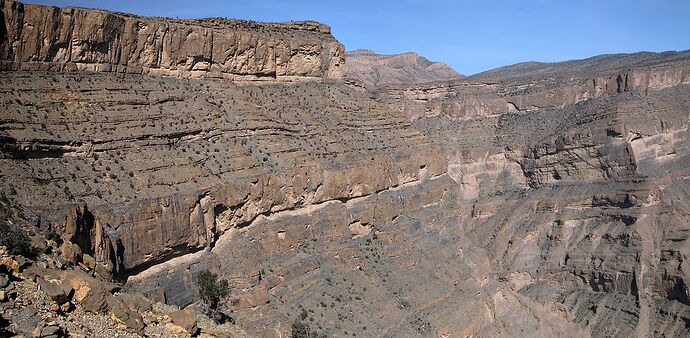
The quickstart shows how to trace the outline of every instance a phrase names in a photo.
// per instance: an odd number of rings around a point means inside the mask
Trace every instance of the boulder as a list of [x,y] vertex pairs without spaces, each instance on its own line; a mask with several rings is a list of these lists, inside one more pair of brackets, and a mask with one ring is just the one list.
[[95,270],[96,274],[97,274],[102,277],[105,278],[111,275],[110,273],[111,269],[110,267],[100,263],[97,263],[94,270]]
[[37,277],[37,282],[41,291],[49,297],[53,301],[60,305],[67,303],[70,299],[74,291],[69,285],[64,285],[60,280],[54,280],[48,281],[40,277]]
[[0,257],[0,267],[4,269],[4,270],[12,273],[16,273],[20,272],[20,263],[16,260],[10,257]]
[[55,338],[66,337],[66,334],[64,330],[60,327],[56,325],[49,325],[44,327],[41,331],[41,337],[44,338]]
[[44,322],[42,322],[37,309],[32,306],[24,306],[19,312],[12,315],[9,318],[12,323],[14,327],[13,329],[16,334],[20,335],[24,335],[25,337],[29,337],[33,336],[33,332],[38,328],[37,333],[40,335]]
[[92,256],[87,254],[83,254],[82,259],[83,262],[86,267],[92,270],[94,270],[96,267],[96,261]]
[[104,313],[108,310],[107,297],[110,294],[101,289],[89,289],[79,302],[78,302],[84,310],[89,311],[95,313]]
[[181,328],[189,335],[195,335],[198,333],[199,329],[197,325],[197,315],[195,311],[190,308],[185,309],[177,311],[167,314],[170,319],[172,324]]
[[78,245],[67,241],[66,241],[61,245],[61,250],[63,257],[73,264],[75,264],[80,261],[81,261],[82,257],[82,251]]
[[120,288],[115,284],[97,279],[82,271],[78,270],[67,270],[61,271],[46,269],[36,269],[35,272],[39,274],[39,278],[60,280],[65,288],[69,287],[74,290],[72,298],[73,302],[81,306],[84,310],[96,313],[104,313],[108,310],[107,297]]
[[153,303],[148,299],[142,295],[137,293],[122,293],[117,295],[128,307],[140,313],[147,311],[151,311],[153,308]]
[[130,308],[120,295],[114,296],[110,294],[107,298],[107,304],[111,317],[131,331],[142,334],[145,326],[142,316],[137,310]]
[[47,268],[45,264],[41,264],[45,262],[39,262],[39,264],[36,264],[32,266],[27,269],[22,273],[24,278],[35,282],[37,278],[38,277],[43,276],[48,274],[50,270]]
[[30,237],[30,243],[32,247],[37,249],[42,252],[43,252],[47,251],[48,247],[48,245],[46,241],[42,236],[38,235],[35,235]]
[[8,275],[4,273],[0,273],[0,288],[4,288],[7,287],[10,283],[10,279]]

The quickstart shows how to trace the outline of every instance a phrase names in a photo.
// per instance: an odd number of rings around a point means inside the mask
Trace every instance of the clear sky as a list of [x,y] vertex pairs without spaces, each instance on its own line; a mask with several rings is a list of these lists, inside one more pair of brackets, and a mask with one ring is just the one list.
[[491,0],[463,1],[439,0],[341,0],[337,1],[315,0],[184,0],[28,0],[24,2],[68,6],[93,7],[150,16],[163,16],[185,18],[224,17],[263,21],[315,20],[331,25],[334,36],[349,49],[367,48],[385,54],[415,51],[432,60],[446,62],[458,71],[468,75],[500,66],[527,61],[558,61],[584,58],[600,54],[645,51],[690,50],[690,0]]

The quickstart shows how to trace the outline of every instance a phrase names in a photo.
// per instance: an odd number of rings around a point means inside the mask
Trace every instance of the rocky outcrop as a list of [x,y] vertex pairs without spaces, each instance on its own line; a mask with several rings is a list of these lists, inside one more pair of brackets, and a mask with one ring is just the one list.
[[344,47],[331,36],[329,27],[315,22],[294,22],[279,24],[220,19],[181,20],[142,17],[81,8],[61,8],[26,4],[5,0],[1,4],[0,20],[3,28],[0,32],[0,70],[45,70],[64,71],[83,70],[109,72],[166,75],[189,77],[219,77],[237,80],[289,80],[301,78],[338,78],[344,62]]
[[422,83],[463,78],[465,76],[458,73],[445,63],[437,62],[432,62],[414,52],[392,55],[381,55],[369,50],[356,50],[345,53],[346,63],[344,69],[344,77],[350,82],[367,87],[373,87],[385,85],[406,84]]

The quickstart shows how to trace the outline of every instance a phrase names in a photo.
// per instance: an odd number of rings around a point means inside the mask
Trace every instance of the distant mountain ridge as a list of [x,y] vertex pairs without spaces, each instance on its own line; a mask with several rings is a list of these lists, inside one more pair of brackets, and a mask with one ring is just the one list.
[[534,61],[519,63],[512,65],[500,67],[469,76],[468,79],[474,80],[489,81],[512,78],[543,76],[560,76],[577,74],[579,76],[612,71],[623,71],[630,68],[636,68],[671,62],[687,60],[690,56],[690,50],[685,51],[647,52],[646,51],[633,53],[607,54],[599,55],[580,60],[571,60],[559,62],[534,62]]
[[346,62],[345,71],[345,78],[357,80],[363,82],[366,86],[371,86],[393,84],[408,84],[457,79],[466,77],[458,73],[445,63],[431,61],[414,52],[391,55],[386,55],[378,54],[371,50],[359,49],[345,53]]

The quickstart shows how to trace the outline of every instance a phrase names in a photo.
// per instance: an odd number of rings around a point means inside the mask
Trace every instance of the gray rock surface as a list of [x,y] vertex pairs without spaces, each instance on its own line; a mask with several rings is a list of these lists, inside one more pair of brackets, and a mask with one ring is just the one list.
[[67,286],[63,286],[60,281],[47,281],[41,277],[37,277],[36,280],[42,292],[46,294],[51,300],[55,302],[59,305],[63,304],[69,301],[72,295],[73,291],[71,287]]
[[[689,216],[685,207],[690,164],[688,133],[690,87],[687,53],[666,53],[657,55],[642,54],[625,57],[604,57],[569,63],[560,69],[556,65],[542,76],[510,69],[486,73],[501,77],[495,83],[483,82],[487,77],[475,76],[467,82],[393,88],[379,92],[379,100],[396,104],[400,110],[415,120],[415,127],[443,146],[449,161],[449,174],[458,184],[464,236],[475,238],[475,246],[483,249],[497,279],[510,287],[512,296],[526,298],[552,313],[562,312],[566,320],[579,326],[587,336],[684,336],[688,334],[688,270],[684,263],[688,248],[686,232]],[[527,323],[515,318],[516,309],[502,301],[501,306],[510,326],[532,331]],[[430,99],[422,104],[406,102],[400,93],[415,99],[422,95]],[[587,65],[588,71],[581,71],[578,65]],[[519,102],[504,107],[504,102]]]

